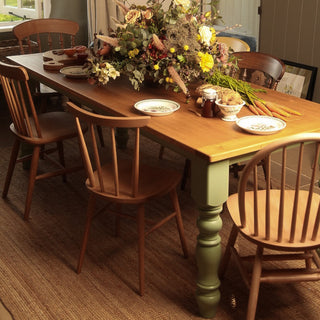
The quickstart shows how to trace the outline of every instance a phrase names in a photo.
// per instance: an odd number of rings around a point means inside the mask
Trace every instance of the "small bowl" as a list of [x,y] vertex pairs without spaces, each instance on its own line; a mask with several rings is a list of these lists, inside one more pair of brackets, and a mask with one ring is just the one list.
[[64,54],[65,54],[69,57],[73,57],[76,52],[76,49],[74,48],[67,48],[69,49],[64,49]]
[[75,49],[77,53],[82,53],[86,52],[87,48],[87,47],[83,45],[80,45],[73,48]]
[[219,109],[222,115],[221,119],[225,121],[235,121],[239,118],[237,118],[237,114],[238,114],[245,103],[244,100],[241,104],[235,105],[228,105],[222,104],[221,105],[220,100],[219,100],[215,102]]

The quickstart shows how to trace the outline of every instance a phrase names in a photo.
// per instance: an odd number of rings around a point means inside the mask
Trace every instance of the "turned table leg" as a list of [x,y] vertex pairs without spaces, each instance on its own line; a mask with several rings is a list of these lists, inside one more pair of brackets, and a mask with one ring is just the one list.
[[199,210],[199,214],[197,224],[199,231],[197,239],[196,258],[198,270],[197,281],[196,298],[201,316],[208,318],[215,317],[220,299],[220,290],[219,292],[220,281],[218,277],[218,271],[221,255],[220,237],[219,232],[222,227],[222,221],[220,217],[223,203],[226,201],[228,195],[229,177],[229,161],[224,161],[210,164],[201,159],[194,159],[192,162],[192,174],[191,178],[192,190],[192,195],[197,204]]

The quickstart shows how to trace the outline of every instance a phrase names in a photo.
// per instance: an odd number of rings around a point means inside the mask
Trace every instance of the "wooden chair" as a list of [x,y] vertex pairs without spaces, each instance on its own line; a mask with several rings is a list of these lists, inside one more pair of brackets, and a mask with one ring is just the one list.
[[[61,49],[75,46],[75,37],[79,30],[79,26],[77,22],[63,19],[55,19],[51,18],[49,19],[33,19],[25,21],[15,26],[12,31],[14,35],[18,40],[21,54],[33,53],[36,48],[37,53],[55,49]],[[54,96],[61,98],[61,94],[50,88],[42,84],[37,83],[34,95],[39,98],[40,104],[40,108],[43,110],[46,105],[48,98]],[[37,43],[37,46],[32,45],[32,41]],[[28,49],[26,50],[26,44],[28,45]]]
[[267,54],[259,52],[251,52],[243,51],[241,52],[235,52],[234,56],[238,58],[238,65],[239,69],[238,74],[239,79],[252,83],[258,84],[265,87],[275,90],[285,71],[285,64],[281,60],[274,56]]
[[[79,26],[77,22],[72,21],[63,19],[55,19],[51,18],[49,19],[33,19],[25,21],[15,26],[12,31],[16,38],[18,39],[21,52],[21,54],[32,53],[32,46],[30,42],[33,40],[37,42],[38,46],[38,52],[42,52],[45,50],[51,50],[59,48],[62,49],[67,47],[71,47],[75,46],[75,37],[79,30]],[[28,52],[26,53],[23,45],[23,41],[26,41],[29,46]]]
[[[76,118],[80,144],[88,177],[86,183],[89,193],[89,199],[86,224],[77,269],[80,274],[86,249],[91,222],[94,215],[95,207],[97,198],[101,198],[112,204],[115,208],[109,208],[111,212],[116,213],[117,220],[116,227],[117,235],[119,230],[119,217],[130,217],[121,210],[123,205],[133,205],[137,207],[137,216],[138,234],[139,260],[139,290],[140,296],[144,294],[145,281],[144,266],[145,236],[154,231],[174,217],[175,218],[180,238],[182,249],[185,257],[188,256],[187,248],[176,188],[181,178],[181,174],[175,171],[159,167],[155,167],[141,163],[139,158],[140,128],[146,126],[150,120],[150,116],[136,117],[111,117],[95,114],[87,111],[70,102],[66,104],[68,109]],[[145,230],[145,211],[144,207],[146,202],[155,198],[163,196],[169,194],[174,210],[174,212],[161,219]],[[132,159],[127,153],[126,158],[119,156],[115,139],[115,132],[116,128],[131,128],[135,136],[134,146],[132,152]],[[110,130],[111,157],[105,161],[100,159],[97,145],[94,128],[97,124]],[[80,120],[89,125],[90,144],[93,149],[93,155],[91,160],[88,150],[89,140],[86,144],[81,127]]]
[[[268,54],[257,52],[235,52],[234,56],[238,58],[238,65],[239,69],[238,71],[234,70],[232,73],[234,77],[237,77],[241,80],[256,84],[275,90],[285,71],[285,64],[278,58]],[[233,164],[230,168],[236,178],[239,176],[239,172],[243,169],[244,165],[240,164]],[[260,164],[263,165],[263,162]]]
[[[307,133],[292,136],[288,138],[278,140],[259,151],[247,164],[242,173],[239,183],[238,193],[230,196],[227,201],[227,207],[233,221],[233,226],[220,268],[220,276],[223,276],[228,265],[231,253],[235,258],[246,285],[250,288],[247,316],[247,320],[255,319],[260,283],[273,283],[320,280],[320,259],[315,250],[320,247],[319,223],[320,219],[320,195],[316,192],[315,187],[320,147],[320,133]],[[240,256],[235,244],[239,233],[256,247],[255,255],[249,256]],[[265,160],[267,175],[266,180],[258,178],[257,167],[261,160]],[[310,149],[307,153],[309,143],[315,143],[314,158],[310,159]],[[286,268],[294,260],[301,260],[305,262],[300,264],[296,262],[291,267]],[[279,261],[272,266],[279,269],[270,268],[268,261]],[[252,273],[248,272],[245,263],[252,265]],[[273,185],[277,184],[277,188],[270,189],[271,179],[273,179]],[[268,254],[264,249],[271,249]],[[290,190],[289,183],[294,186]],[[284,259],[287,263],[283,264]]]
[[[27,194],[24,213],[24,219],[27,220],[29,216],[34,186],[36,180],[47,178],[59,175],[63,175],[64,179],[66,174],[83,168],[83,166],[78,166],[67,168],[65,166],[63,147],[63,140],[77,137],[77,130],[72,116],[65,112],[50,112],[37,115],[36,111],[28,83],[29,78],[26,70],[22,67],[7,64],[0,62],[0,79],[7,102],[13,123],[9,126],[15,138],[2,195],[4,199],[7,196],[11,180],[16,163],[31,159],[29,179]],[[59,162],[54,161],[60,168],[53,172],[48,172],[41,174],[37,174],[39,159],[40,155],[45,157],[57,149],[59,156]],[[22,143],[29,145],[33,148],[32,154],[18,158],[19,148]],[[46,150],[44,146],[50,143],[55,143],[58,148],[50,148]]]
[[250,46],[244,41],[238,38],[232,37],[221,37],[217,36],[216,39],[218,43],[224,43],[233,49],[234,52],[245,51],[250,51]]

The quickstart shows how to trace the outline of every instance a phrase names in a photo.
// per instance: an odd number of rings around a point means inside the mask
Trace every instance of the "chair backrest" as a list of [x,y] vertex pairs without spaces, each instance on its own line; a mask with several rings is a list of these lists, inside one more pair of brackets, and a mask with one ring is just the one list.
[[[140,157],[139,153],[140,139],[140,128],[147,125],[151,118],[148,116],[126,117],[113,117],[95,114],[87,111],[68,101],[67,105],[68,111],[75,116],[78,130],[80,145],[89,183],[90,187],[101,193],[110,195],[115,198],[124,196],[128,198],[135,198],[138,192],[139,182],[139,177]],[[118,156],[118,153],[115,135],[117,128],[131,128],[135,136],[135,140],[131,157],[127,154],[129,161],[125,161],[126,165],[122,167],[121,157]],[[96,126],[109,129],[110,135],[111,158],[106,158],[104,154],[99,154],[95,130]],[[81,126],[85,124],[89,127],[88,134],[89,136],[88,141],[85,140]],[[110,163],[108,175],[102,169],[102,164],[106,163]],[[109,180],[108,185],[110,185],[110,180],[113,180],[111,189],[104,187],[108,178]],[[88,152],[88,146],[93,149],[93,153]],[[129,180],[129,186],[121,182]],[[103,148],[107,152],[108,148]]]
[[[79,29],[78,23],[73,21],[62,19],[56,19],[50,18],[48,19],[34,19],[23,22],[17,25],[13,29],[13,33],[18,40],[20,48],[21,54],[32,53],[33,47],[31,41],[36,41],[38,45],[37,49],[40,53],[45,50],[50,50],[60,48],[72,47],[75,46],[75,37]],[[28,52],[25,52],[23,45],[23,40],[26,40],[28,45]]]
[[[312,245],[313,241],[320,241],[319,229],[320,215],[320,201],[319,188],[315,186],[319,178],[319,168],[318,164],[320,147],[320,133],[305,133],[278,140],[262,149],[248,162],[243,171],[239,183],[239,205],[241,224],[243,228],[252,227],[251,234],[261,239],[277,242],[285,247],[295,244],[302,247]],[[266,178],[261,174],[259,180],[258,165],[264,160],[266,171]]]
[[26,70],[20,66],[11,65],[0,62],[0,79],[14,126],[15,131],[22,136],[32,138],[40,138],[42,137],[38,118],[28,83],[29,77]]
[[239,75],[239,79],[249,82],[261,85],[268,88],[275,90],[285,71],[285,64],[278,58],[268,54],[257,52],[235,52],[234,56],[238,58]]
[[216,40],[220,43],[224,43],[226,44],[233,49],[234,52],[245,51],[250,51],[250,46],[244,41],[238,38],[230,37],[217,37]]

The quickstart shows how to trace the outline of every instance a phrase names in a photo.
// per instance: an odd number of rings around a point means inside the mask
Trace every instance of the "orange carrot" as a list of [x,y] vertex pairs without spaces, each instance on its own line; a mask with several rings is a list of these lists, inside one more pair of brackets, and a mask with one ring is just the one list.
[[247,105],[249,109],[252,113],[253,113],[257,115],[259,115],[259,113],[254,105],[249,104]]
[[272,114],[270,110],[260,101],[259,100],[255,100],[254,102],[256,106],[257,107],[263,111],[266,115],[272,116]]
[[272,112],[275,112],[285,117],[290,117],[290,114],[284,110],[280,108],[273,103],[269,102],[266,102],[266,105],[268,109]]
[[256,107],[256,109],[259,115],[267,115],[263,110],[258,107]]
[[275,117],[280,119],[284,121],[287,121],[286,117],[283,116],[278,113],[274,112],[272,112],[272,115]]
[[285,106],[279,105],[277,105],[278,107],[291,114],[297,115],[301,116],[302,114],[299,112],[295,110],[294,110],[291,108]]

